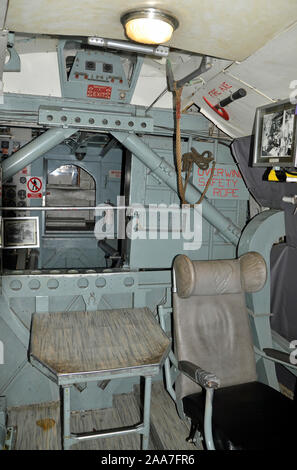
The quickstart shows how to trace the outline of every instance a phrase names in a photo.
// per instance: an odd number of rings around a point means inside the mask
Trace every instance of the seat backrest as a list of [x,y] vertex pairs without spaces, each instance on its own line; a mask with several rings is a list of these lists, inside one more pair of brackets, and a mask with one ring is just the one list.
[[[174,343],[174,350],[178,360],[189,360],[209,372],[215,373],[220,379],[222,387],[255,381],[257,379],[253,346],[245,297],[245,292],[255,292],[263,288],[266,282],[267,274],[266,264],[261,255],[255,252],[249,252],[238,259],[207,261],[191,261],[186,255],[180,255],[175,258],[173,269],[175,289],[173,295]],[[176,382],[176,394],[178,399],[201,390],[201,388],[181,373]]]

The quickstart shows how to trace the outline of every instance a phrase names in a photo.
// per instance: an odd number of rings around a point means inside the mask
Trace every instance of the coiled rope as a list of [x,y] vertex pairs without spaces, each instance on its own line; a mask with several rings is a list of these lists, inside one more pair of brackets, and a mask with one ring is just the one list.
[[190,163],[189,167],[186,172],[185,180],[185,184],[183,184],[182,173],[182,162],[181,139],[181,131],[180,127],[181,113],[181,98],[183,87],[177,88],[175,81],[174,84],[175,99],[176,119],[176,159],[178,179],[178,190],[179,196],[183,204],[191,205],[189,207],[193,207],[196,205],[201,204],[206,194],[211,182],[214,175],[215,168],[216,162],[212,160],[212,167],[210,175],[203,191],[198,201],[194,204],[190,204],[186,201],[185,194],[193,164],[193,162]]

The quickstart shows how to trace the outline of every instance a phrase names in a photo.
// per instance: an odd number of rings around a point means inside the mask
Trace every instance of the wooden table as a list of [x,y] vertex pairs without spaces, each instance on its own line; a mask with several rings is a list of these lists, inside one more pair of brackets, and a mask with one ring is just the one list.
[[[151,384],[153,376],[158,374],[165,360],[170,348],[170,341],[161,328],[151,312],[148,308],[125,309],[49,313],[43,314],[35,313],[32,318],[32,323],[30,347],[30,362],[49,378],[54,381],[63,388],[63,448],[68,449],[76,442],[81,440],[92,439],[136,432],[143,435],[142,448],[147,450],[149,433]],[[144,416],[143,421],[140,425],[118,430],[78,434],[70,433],[70,387],[74,384],[97,380],[108,380],[124,377],[145,376]]]

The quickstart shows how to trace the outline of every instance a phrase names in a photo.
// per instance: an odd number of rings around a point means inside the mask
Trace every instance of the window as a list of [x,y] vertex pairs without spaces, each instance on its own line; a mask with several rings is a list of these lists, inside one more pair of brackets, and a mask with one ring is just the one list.
[[[63,165],[48,174],[47,179],[46,202],[46,206],[51,207],[61,207],[61,210],[50,210],[46,211],[46,231],[68,231],[76,232],[79,231],[93,231],[95,222],[94,217],[94,210],[79,210],[80,207],[92,207],[96,206],[96,199],[95,180],[88,172],[77,166],[71,165]],[[77,207],[78,209],[72,210],[63,210],[67,207]]]

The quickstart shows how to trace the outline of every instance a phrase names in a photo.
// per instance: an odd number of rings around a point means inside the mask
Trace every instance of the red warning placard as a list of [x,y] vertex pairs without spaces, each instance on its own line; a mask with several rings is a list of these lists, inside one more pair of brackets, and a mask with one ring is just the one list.
[[43,185],[42,178],[38,177],[32,177],[32,176],[27,178],[27,197],[30,198],[42,198],[42,193]]
[[121,178],[121,174],[122,174],[121,170],[109,170],[109,178],[119,179]]
[[92,85],[88,85],[87,92],[87,97],[103,99],[108,99],[108,101],[111,97],[112,89],[112,87],[108,86]]

